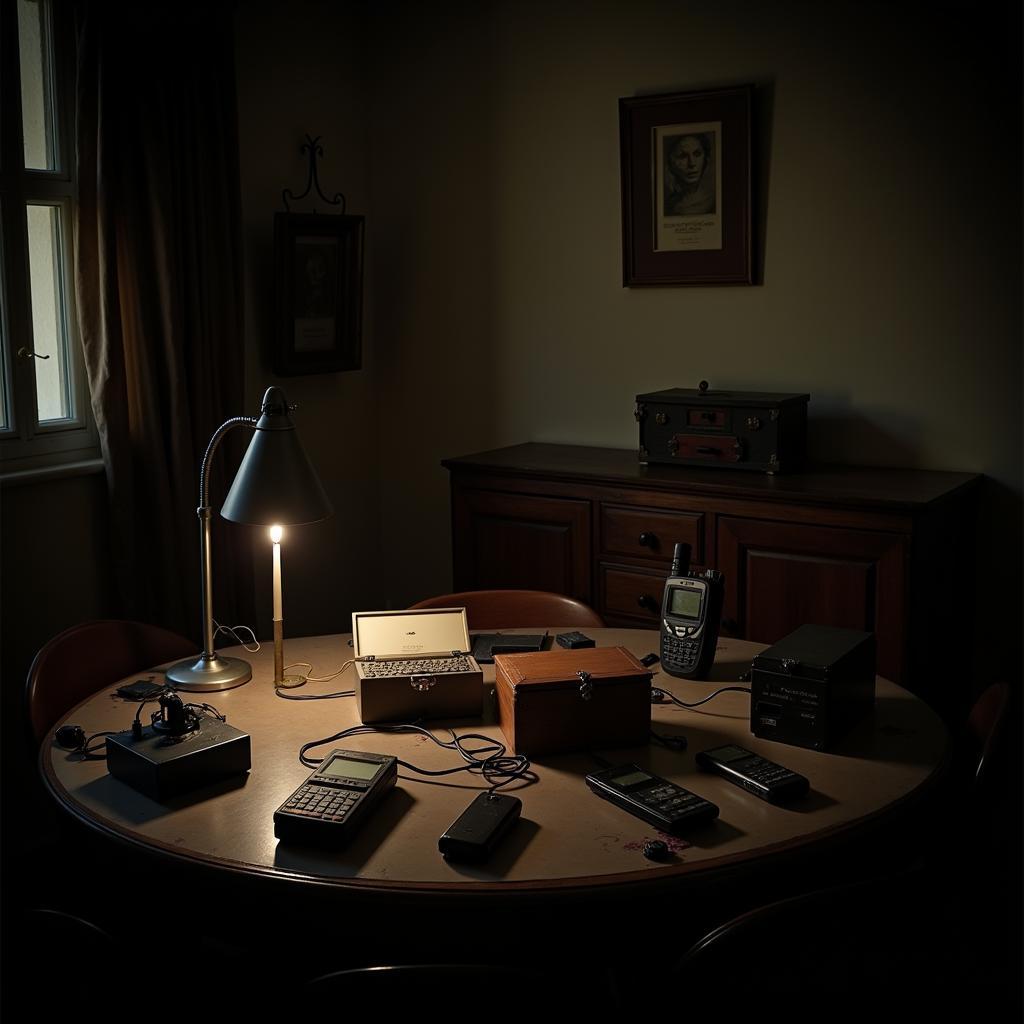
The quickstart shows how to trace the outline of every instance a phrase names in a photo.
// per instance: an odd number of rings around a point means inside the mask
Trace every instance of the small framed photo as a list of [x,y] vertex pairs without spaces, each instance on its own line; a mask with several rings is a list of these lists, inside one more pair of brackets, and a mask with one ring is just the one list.
[[753,86],[710,91],[624,98],[619,100],[623,231],[623,286],[752,284],[751,196],[751,113]]
[[361,367],[361,333],[364,217],[360,216],[276,213],[274,223],[277,290],[277,323],[272,342],[272,363],[275,373],[283,376],[355,370]]

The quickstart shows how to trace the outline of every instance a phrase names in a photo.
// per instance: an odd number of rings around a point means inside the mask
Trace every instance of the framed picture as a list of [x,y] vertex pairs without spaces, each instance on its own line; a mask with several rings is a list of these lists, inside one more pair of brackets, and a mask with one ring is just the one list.
[[752,85],[713,91],[624,98],[619,100],[623,231],[623,286],[752,284],[751,201],[751,110],[753,89]]
[[360,369],[361,363],[361,332],[364,218],[360,216],[276,213],[274,225],[276,266],[277,324],[272,343],[272,363],[275,373],[286,376]]

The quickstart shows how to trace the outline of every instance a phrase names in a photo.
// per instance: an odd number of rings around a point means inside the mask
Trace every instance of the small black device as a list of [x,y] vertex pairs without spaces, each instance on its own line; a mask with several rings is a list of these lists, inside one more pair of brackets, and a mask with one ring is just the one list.
[[650,667],[659,662],[660,660],[659,656],[652,652],[640,659],[641,663],[646,667]]
[[521,801],[515,796],[493,792],[479,794],[461,815],[448,828],[438,841],[438,849],[447,860],[476,863],[486,860],[500,841],[510,830],[521,815]]
[[273,814],[275,836],[281,840],[320,845],[339,845],[348,840],[359,824],[395,785],[397,778],[397,760],[394,756],[335,748],[306,780]]
[[190,731],[175,735],[157,727],[157,722],[106,737],[106,761],[111,775],[158,802],[248,771],[252,765],[250,736],[217,718],[204,716],[196,721]]
[[714,804],[665,779],[655,776],[634,764],[624,764],[585,776],[586,782],[594,793],[653,825],[670,835],[677,835],[688,827],[714,819],[719,815],[719,808]]
[[115,691],[117,695],[134,701],[147,700],[163,692],[166,685],[162,682],[156,682],[152,677],[148,679],[139,679],[134,682],[120,686]]
[[754,736],[818,750],[827,750],[859,721],[871,713],[875,699],[876,644],[874,634],[832,626],[804,625],[755,657],[751,666],[751,730]]
[[518,634],[484,633],[475,635],[473,639],[472,655],[478,663],[488,664],[493,663],[493,655],[499,653],[523,653],[541,651],[548,636],[546,632],[542,634]]
[[55,737],[57,744],[63,748],[73,750],[82,750],[85,745],[87,737],[82,727],[75,725],[65,725],[60,727],[56,730]]
[[556,635],[556,642],[564,648],[571,649],[590,648],[595,646],[595,641],[581,632],[575,631],[571,632],[561,633]]
[[689,568],[690,545],[676,543],[670,573],[665,585],[661,612],[660,655],[663,670],[674,677],[705,680],[715,657],[724,597],[724,576],[711,568],[702,573],[690,573]]
[[648,859],[656,861],[667,861],[670,857],[670,852],[667,844],[660,840],[648,840],[644,842],[642,849],[643,856]]
[[779,803],[805,796],[810,789],[807,778],[736,745],[727,745],[700,752],[696,755],[696,763],[704,770],[715,773],[760,798],[772,803]]

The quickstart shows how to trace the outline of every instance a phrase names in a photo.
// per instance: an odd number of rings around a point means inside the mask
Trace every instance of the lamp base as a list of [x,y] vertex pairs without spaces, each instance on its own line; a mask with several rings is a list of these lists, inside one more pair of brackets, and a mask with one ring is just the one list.
[[201,656],[197,659],[189,659],[176,663],[166,670],[165,675],[167,682],[179,690],[190,692],[213,692],[230,689],[242,685],[251,679],[252,673],[250,664],[242,659],[219,656],[215,651],[212,657]]

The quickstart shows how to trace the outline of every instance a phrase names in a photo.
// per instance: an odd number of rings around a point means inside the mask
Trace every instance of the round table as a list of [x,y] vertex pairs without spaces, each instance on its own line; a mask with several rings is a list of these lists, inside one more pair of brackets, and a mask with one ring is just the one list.
[[[506,787],[522,799],[522,818],[484,866],[449,864],[437,852],[437,839],[486,785],[479,777],[462,774],[433,780],[401,770],[397,786],[343,849],[323,850],[277,843],[272,813],[310,773],[298,760],[299,746],[358,724],[355,700],[285,701],[274,694],[272,646],[253,655],[237,648],[224,652],[250,660],[254,674],[247,685],[207,697],[232,725],[251,735],[252,767],[248,775],[159,804],[108,775],[103,760],[83,760],[52,743],[43,743],[39,763],[49,790],[67,811],[94,829],[163,858],[249,876],[268,876],[345,891],[418,893],[593,892],[613,887],[622,891],[803,853],[812,855],[902,813],[935,784],[946,758],[947,734],[937,714],[911,693],[884,679],[877,679],[875,711],[828,754],[758,739],[749,732],[749,695],[728,691],[696,710],[652,704],[652,727],[659,733],[685,735],[689,747],[684,753],[654,745],[599,753],[610,762],[633,762],[718,804],[720,818],[671,843],[672,859],[662,864],[643,857],[644,840],[659,837],[654,828],[589,792],[583,777],[600,766],[586,753],[549,756],[533,764],[537,782]],[[772,806],[695,767],[696,751],[735,742],[808,777],[811,795],[789,807]],[[653,682],[687,702],[698,700],[718,685],[737,683],[762,645],[721,638],[711,681],[687,682],[656,671]],[[327,745],[312,753],[323,755],[335,746],[386,753],[428,769],[454,767],[459,757],[418,735],[366,734]],[[114,682],[66,715],[65,722],[81,725],[87,734],[129,728],[137,706],[114,695]],[[285,663],[311,662],[314,676],[327,676],[352,656],[347,634],[286,640]],[[599,646],[623,645],[639,657],[659,649],[656,631],[588,628]],[[310,682],[292,693],[334,692],[354,687],[351,667],[328,683]],[[491,711],[483,722],[452,722],[455,730],[502,738]],[[484,669],[485,706],[494,676],[493,664]]]

